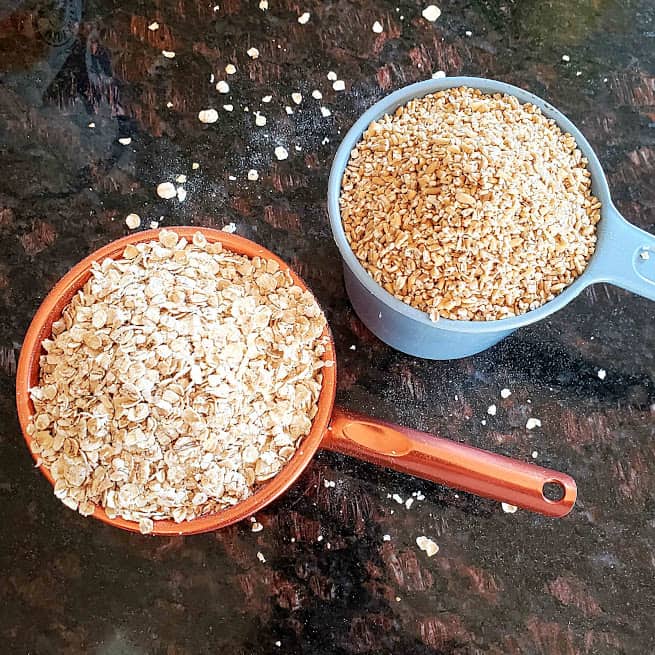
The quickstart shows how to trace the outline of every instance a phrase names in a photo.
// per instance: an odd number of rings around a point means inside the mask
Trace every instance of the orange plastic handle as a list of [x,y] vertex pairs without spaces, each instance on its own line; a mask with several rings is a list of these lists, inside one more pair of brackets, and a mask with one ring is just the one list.
[[[553,517],[561,517],[568,514],[575,503],[577,493],[576,482],[568,475],[421,432],[352,413],[335,407],[321,447],[465,491]],[[544,485],[550,483],[560,487],[561,500],[550,500],[544,494]]]

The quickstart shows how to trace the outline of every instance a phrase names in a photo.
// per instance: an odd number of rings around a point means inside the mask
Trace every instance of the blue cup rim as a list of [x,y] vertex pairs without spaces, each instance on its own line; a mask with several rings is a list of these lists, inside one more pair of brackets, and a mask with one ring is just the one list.
[[[386,96],[372,106],[357,120],[344,137],[333,160],[328,183],[328,210],[332,234],[344,262],[362,285],[373,295],[396,312],[421,323],[454,332],[480,333],[510,331],[538,321],[561,309],[579,295],[582,290],[603,278],[594,274],[594,270],[603,267],[593,266],[602,257],[603,243],[601,232],[605,224],[619,215],[611,200],[608,184],[600,162],[586,138],[565,115],[543,99],[527,91],[506,83],[485,78],[458,76],[436,79],[431,79],[406,86]],[[528,102],[540,108],[544,115],[554,120],[562,130],[572,135],[586,160],[592,177],[592,191],[601,203],[601,220],[598,227],[599,233],[595,251],[585,270],[576,280],[553,299],[535,309],[514,317],[487,321],[464,321],[441,318],[433,322],[426,313],[399,300],[376,282],[357,259],[348,242],[341,219],[339,201],[343,175],[352,151],[371,122],[416,98],[447,89],[462,86],[476,88],[487,93],[500,93],[514,96],[523,103]]]

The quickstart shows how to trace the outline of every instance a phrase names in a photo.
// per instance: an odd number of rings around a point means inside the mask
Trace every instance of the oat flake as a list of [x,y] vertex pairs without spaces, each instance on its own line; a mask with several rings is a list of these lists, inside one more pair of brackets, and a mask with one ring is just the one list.
[[418,547],[430,557],[434,556],[439,550],[439,546],[431,539],[425,536],[419,536],[416,540]]
[[428,5],[422,12],[423,18],[430,22],[435,22],[439,18],[441,14],[441,10],[435,5]]
[[125,222],[128,228],[133,229],[137,229],[141,223],[141,219],[139,215],[135,213],[131,213],[126,216]]
[[198,114],[198,118],[200,122],[207,124],[215,123],[218,119],[218,112],[213,108],[211,109],[201,110]]
[[542,424],[540,419],[536,418],[529,418],[526,423],[526,429],[531,430],[538,427],[541,427]]
[[158,196],[164,199],[171,199],[177,196],[177,191],[175,185],[169,182],[165,182],[158,185],[156,191]]

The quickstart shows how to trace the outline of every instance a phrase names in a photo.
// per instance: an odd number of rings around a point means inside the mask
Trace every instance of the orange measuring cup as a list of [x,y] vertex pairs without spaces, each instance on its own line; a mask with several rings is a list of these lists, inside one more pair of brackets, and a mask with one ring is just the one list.
[[[155,521],[153,533],[159,535],[193,534],[215,530],[248,518],[283,494],[298,478],[319,448],[334,451],[474,494],[504,502],[552,517],[562,517],[569,513],[576,500],[576,483],[568,475],[456,442],[354,413],[334,406],[336,386],[336,366],[323,368],[323,384],[310,434],[303,439],[293,457],[275,477],[261,485],[252,496],[234,506],[216,513],[178,523],[171,520]],[[25,337],[17,368],[16,393],[18,415],[23,435],[29,448],[31,441],[26,429],[34,410],[28,389],[38,385],[42,340],[51,336],[52,325],[75,294],[89,280],[92,262],[120,256],[127,245],[157,239],[159,230],[150,230],[133,234],[104,246],[80,262],[57,283],[37,311]],[[178,235],[189,239],[200,230],[209,242],[220,241],[226,249],[251,257],[272,259],[289,272],[297,285],[307,290],[307,285],[281,259],[258,244],[236,235],[213,229],[192,227],[171,227]],[[138,523],[119,518],[111,518],[98,506],[92,516],[110,525],[135,532],[139,531]],[[334,342],[328,329],[329,340],[324,357],[324,361],[335,361]],[[551,500],[544,493],[546,485],[556,485],[559,499]],[[51,472],[40,464],[41,473],[54,485]]]

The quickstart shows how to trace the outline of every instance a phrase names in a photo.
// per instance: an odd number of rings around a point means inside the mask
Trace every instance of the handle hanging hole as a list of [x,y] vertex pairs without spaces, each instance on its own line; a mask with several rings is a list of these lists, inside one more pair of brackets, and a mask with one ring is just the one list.
[[555,481],[550,481],[543,484],[542,490],[543,496],[548,500],[552,502],[559,502],[564,498],[565,494],[565,489],[561,482]]

